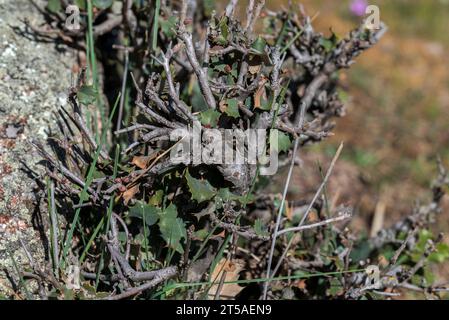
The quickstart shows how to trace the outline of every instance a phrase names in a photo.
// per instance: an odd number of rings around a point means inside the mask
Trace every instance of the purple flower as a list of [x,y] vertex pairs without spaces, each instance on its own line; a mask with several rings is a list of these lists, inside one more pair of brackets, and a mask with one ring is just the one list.
[[350,5],[350,10],[353,14],[357,16],[361,16],[365,15],[365,11],[368,4],[366,0],[352,0],[351,4]]

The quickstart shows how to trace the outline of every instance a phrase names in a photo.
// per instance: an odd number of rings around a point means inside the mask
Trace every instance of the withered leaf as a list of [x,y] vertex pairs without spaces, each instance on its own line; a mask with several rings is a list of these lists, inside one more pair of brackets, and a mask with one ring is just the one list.
[[138,184],[126,190],[123,194],[124,204],[127,205],[130,200],[139,192],[139,188],[140,184]]
[[134,156],[132,160],[132,164],[136,165],[137,167],[141,169],[145,169],[147,166],[150,159],[150,157],[148,156]]
[[218,284],[223,274],[225,271],[225,282],[222,287],[220,291],[220,299],[233,299],[240,293],[243,288],[239,285],[235,283],[230,283],[228,282],[238,281],[240,272],[242,271],[245,264],[243,260],[237,259],[229,262],[226,258],[222,258],[222,259],[216,266],[211,276],[212,281],[215,281],[216,284],[213,285],[208,292],[209,296],[214,297],[218,289]]

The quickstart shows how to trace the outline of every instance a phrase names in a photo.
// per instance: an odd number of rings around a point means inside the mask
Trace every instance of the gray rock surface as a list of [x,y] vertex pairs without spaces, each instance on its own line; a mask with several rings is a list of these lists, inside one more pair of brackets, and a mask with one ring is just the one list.
[[[40,157],[27,142],[31,139],[46,140],[49,132],[55,132],[56,122],[55,112],[61,104],[65,104],[65,95],[70,84],[71,68],[75,60],[70,50],[62,50],[53,43],[35,42],[32,37],[22,35],[15,29],[25,30],[24,18],[36,27],[43,23],[43,17],[29,0],[0,0],[0,297],[11,293],[11,281],[7,280],[7,274],[17,281],[19,272],[14,266],[12,258],[20,270],[30,266],[21,242],[23,242],[31,253],[35,262],[41,265],[45,262],[46,251],[42,234],[35,226],[39,224],[48,225],[48,214],[43,209],[40,216],[37,212],[39,200],[37,195],[38,185],[25,172],[26,167],[42,175],[43,167],[38,165]],[[39,6],[44,7],[44,1],[35,1]]]

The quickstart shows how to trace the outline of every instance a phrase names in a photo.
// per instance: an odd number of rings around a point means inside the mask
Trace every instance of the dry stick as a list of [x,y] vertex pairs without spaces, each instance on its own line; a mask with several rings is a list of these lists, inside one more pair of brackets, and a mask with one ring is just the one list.
[[131,244],[130,241],[129,232],[125,222],[123,220],[120,216],[115,213],[113,213],[113,214],[116,220],[117,219],[122,227],[125,233],[126,240],[125,259],[128,260],[129,258],[130,252],[130,248]]
[[[305,211],[304,215],[298,225],[298,228],[302,226],[307,218],[313,206],[321,193],[327,182],[340,155],[343,147],[343,143],[341,143],[335,155],[321,184],[314,196],[306,211]],[[278,262],[274,270],[271,277],[274,277],[279,269],[288,251],[292,244],[295,237],[292,237],[289,241],[286,248],[284,250],[281,257]]]
[[162,60],[158,59],[156,56],[152,55],[152,58],[160,64],[162,65],[165,71],[169,92],[170,98],[174,101],[174,105],[176,110],[181,117],[184,115],[190,120],[195,121],[196,119],[186,107],[182,103],[177,92],[176,91],[174,82],[171,74],[170,65],[170,61],[173,55],[173,52],[171,48],[171,43],[165,55],[162,55]]
[[[76,184],[81,187],[84,188],[85,186],[85,182],[80,178],[59,162],[52,157],[38,142],[32,141],[30,143],[33,147],[37,149],[40,154],[47,160],[58,170],[64,175],[71,180]],[[91,194],[95,194],[95,191],[90,187],[86,188]]]
[[[220,298],[220,294],[223,288],[227,273],[227,272],[226,268],[223,268],[223,271],[217,288],[214,296],[214,300],[219,300]],[[225,261],[225,266],[228,261],[231,263],[232,261],[232,254],[231,250],[229,250]],[[230,242],[233,243],[238,239],[238,237],[234,237],[234,234],[231,234],[231,237]]]
[[123,20],[123,16],[121,15],[118,15],[114,16],[109,16],[107,20],[104,22],[98,25],[93,28],[93,32],[94,36],[100,36],[107,33],[116,27],[117,27],[121,24]]
[[327,219],[316,223],[300,226],[288,228],[282,230],[277,233],[277,236],[290,232],[296,232],[310,229],[326,225],[340,221],[347,219],[351,217],[351,214],[346,213],[346,214],[341,215],[336,217]]
[[[436,250],[435,244],[432,240],[428,239],[426,244],[427,246],[424,252],[417,263],[409,270],[407,275],[403,281],[400,283],[405,283],[409,281],[418,271],[418,270],[422,268],[426,262],[428,257],[432,253]],[[440,240],[441,242],[441,237],[436,241],[437,244]]]
[[246,23],[245,30],[248,30],[250,27],[252,20],[253,12],[255,3],[253,2],[256,0],[249,0],[249,3],[246,10],[246,14],[247,18]]
[[250,34],[253,30],[255,24],[261,12],[261,11],[265,4],[265,0],[256,0],[255,4],[254,1],[255,0],[251,0],[246,13],[247,13],[247,17],[246,32]]
[[182,0],[181,7],[181,9],[179,19],[179,23],[182,27],[185,23],[185,22],[187,15],[188,5],[188,1],[186,0]]
[[218,218],[216,216],[212,210],[209,214],[211,220],[213,224],[218,226],[233,234],[236,234],[248,240],[253,240],[255,239],[263,241],[268,241],[270,237],[266,236],[262,236],[257,234],[254,230],[250,228],[246,229],[239,226],[233,223],[229,223],[223,222]]
[[22,238],[19,237],[19,241],[21,245],[25,252],[27,258],[29,262],[31,267],[34,269],[36,268],[36,266],[33,258],[25,244],[22,239]]
[[57,271],[59,264],[59,257],[58,236],[57,220],[56,216],[55,197],[55,190],[54,181],[51,181],[50,188],[50,200],[51,202],[50,215],[52,226],[52,236],[53,258],[53,262]]
[[[63,111],[76,126],[80,132],[82,136],[86,138],[88,143],[90,144],[93,150],[97,150],[98,146],[93,135],[89,129],[84,121],[82,116],[81,111],[74,97],[73,96],[69,98],[73,106],[74,112],[74,116],[72,117],[65,108],[62,108]],[[100,155],[104,160],[109,160],[110,158],[106,152],[102,148],[100,151]]]
[[225,15],[228,17],[232,17],[234,14],[235,8],[238,2],[238,0],[231,0],[227,6],[226,8]]
[[[277,234],[280,225],[282,213],[284,208],[286,197],[288,190],[295,162],[295,160],[299,145],[300,137],[296,138],[292,155],[292,159],[290,165],[286,182],[284,188],[282,198],[277,217],[276,222],[274,233],[272,240],[267,266],[266,274],[266,278],[270,278],[271,266],[274,253],[275,246]],[[302,98],[297,128],[301,129],[303,127],[305,116],[307,110],[311,104],[316,92],[321,86],[327,78],[323,73],[314,79],[307,88],[303,100]],[[267,295],[268,289],[269,281],[264,283],[263,299],[265,300]]]
[[135,88],[138,93],[138,96],[135,102],[137,106],[145,112],[155,121],[167,127],[174,128],[176,128],[176,125],[168,120],[162,116],[153,111],[150,107],[146,106],[142,101],[142,95],[143,97],[142,91],[139,87],[137,82],[132,72],[130,74],[134,84]]
[[208,82],[207,75],[201,67],[196,56],[191,33],[188,33],[183,25],[181,25],[180,28],[179,36],[184,43],[185,44],[186,52],[187,57],[192,68],[198,79],[199,85],[206,102],[211,109],[216,109],[216,101],[214,97]]
[[137,130],[142,129],[147,129],[152,130],[159,129],[159,127],[151,125],[145,124],[136,124],[131,126],[115,131],[114,134],[119,134]]
[[110,251],[111,255],[117,262],[124,276],[130,280],[137,282],[146,281],[154,279],[158,275],[159,270],[146,271],[142,272],[135,271],[129,264],[127,259],[121,254],[116,246],[112,244],[108,244],[108,250]]
[[155,158],[155,160],[145,169],[143,169],[141,173],[130,182],[127,186],[128,189],[142,177],[154,167],[157,162],[158,161],[168,153],[176,146],[184,140],[187,136],[188,135],[185,135],[179,140],[169,148],[162,153],[162,154]]
[[177,275],[177,267],[167,267],[169,268],[162,269],[157,271],[157,274],[154,279],[140,286],[132,288],[120,294],[115,295],[104,298],[104,300],[118,300],[128,298],[138,294],[145,290],[150,289],[171,278]]
[[408,243],[417,233],[419,229],[418,227],[415,227],[409,234],[408,236],[401,245],[396,251],[390,262],[391,266],[397,265],[396,264],[398,259],[406,247]]

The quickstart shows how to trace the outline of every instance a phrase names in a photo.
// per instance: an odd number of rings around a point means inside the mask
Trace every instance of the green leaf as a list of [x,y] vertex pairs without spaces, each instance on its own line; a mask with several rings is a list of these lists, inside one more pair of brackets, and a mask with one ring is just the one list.
[[158,221],[161,210],[158,208],[152,205],[146,204],[142,201],[137,201],[136,205],[130,208],[129,213],[129,217],[133,217],[138,218],[144,220],[146,225],[149,226],[153,225]]
[[268,232],[263,224],[262,220],[257,218],[254,224],[254,230],[257,235],[262,236],[269,236],[269,232]]
[[285,134],[284,132],[278,131],[278,144],[277,148],[275,147],[274,149],[279,152],[283,152],[288,151],[291,145],[291,141],[289,135]]
[[199,230],[194,233],[194,237],[202,241],[203,240],[209,235],[209,232],[207,228],[204,228]]
[[425,251],[427,242],[430,239],[432,239],[432,234],[429,230],[425,229],[421,230],[420,230],[417,243],[410,254],[410,256],[413,262],[418,262],[421,257]]
[[[229,188],[222,188],[220,189],[219,189],[215,199],[216,208],[220,209],[223,205],[223,203],[230,201],[237,201],[244,204],[247,196],[245,195],[240,196],[233,193],[229,191]],[[254,197],[253,195],[248,195],[248,202],[252,201]]]
[[150,198],[149,203],[150,205],[159,206],[162,202],[164,194],[163,190],[157,190],[155,194]]
[[327,292],[328,295],[333,296],[337,296],[341,295],[344,291],[344,288],[340,280],[336,278],[332,278],[330,281],[330,286]]
[[172,15],[166,20],[162,18],[161,17],[159,22],[162,31],[168,38],[172,38],[176,36],[176,32],[175,32],[177,20],[177,17]]
[[93,104],[96,100],[98,93],[96,89],[92,86],[84,85],[78,90],[77,95],[78,99],[80,103],[86,105]]
[[423,284],[426,286],[430,286],[435,282],[436,278],[436,276],[428,266],[425,266],[423,269],[425,283]]
[[266,42],[263,38],[259,36],[254,42],[251,47],[256,51],[261,54],[263,54],[265,49],[266,43]]
[[170,204],[168,207],[159,214],[159,223],[158,223],[162,238],[164,239],[169,247],[183,254],[183,249],[180,243],[181,239],[186,239],[186,230],[184,222],[182,219],[177,217],[177,209],[174,204]]
[[212,66],[215,71],[218,71],[222,73],[227,74],[228,72],[226,71],[229,66],[227,63],[220,63],[222,62],[215,64],[211,64],[211,68]]
[[199,180],[194,178],[190,175],[188,171],[186,173],[187,184],[192,195],[192,199],[198,201],[196,202],[200,203],[204,201],[209,200],[215,196],[216,192],[215,188],[213,188],[207,180]]
[[203,10],[204,14],[206,17],[210,17],[213,12],[215,8],[215,0],[204,0],[203,3]]
[[192,87],[190,91],[189,89],[186,93],[187,98],[190,98],[193,111],[195,112],[207,110],[209,109],[207,104],[201,92],[201,90],[198,83],[196,82],[195,82]]
[[444,243],[440,243],[436,245],[436,251],[430,254],[429,257],[429,261],[437,263],[441,263],[448,259],[449,257],[449,245],[448,245]]
[[226,108],[224,111],[228,116],[236,118],[240,117],[238,106],[238,100],[234,98],[230,99],[229,98],[226,102]]
[[52,12],[55,13],[60,12],[62,8],[61,4],[61,0],[49,0],[47,5],[47,9]]
[[331,51],[333,47],[333,45],[331,41],[327,39],[323,38],[322,37],[319,41],[319,43],[325,50],[327,52]]
[[216,127],[218,122],[218,120],[221,115],[221,113],[217,111],[212,109],[208,109],[207,111],[204,111],[200,113],[200,121],[203,126]]
[[324,37],[319,39],[319,44],[324,48],[326,52],[329,52],[334,49],[338,42],[338,38],[335,33],[332,33],[331,37],[327,39],[328,38],[324,38]]
[[240,196],[230,192],[229,188],[220,188],[216,196],[225,201],[238,200],[240,200],[245,197],[244,196]]
[[112,5],[113,1],[114,0],[93,0],[93,5],[98,8],[101,9],[106,9],[110,7]]
[[87,6],[86,0],[76,0],[75,3],[80,9],[81,10],[86,10]]
[[220,33],[214,40],[216,44],[221,45],[226,45],[228,41],[229,34],[228,19],[226,16],[223,16],[220,21],[218,25],[218,26],[220,29]]
[[353,261],[357,261],[364,260],[368,258],[370,254],[372,249],[369,242],[365,239],[362,240],[362,241],[355,245],[354,249],[350,252],[350,257]]

